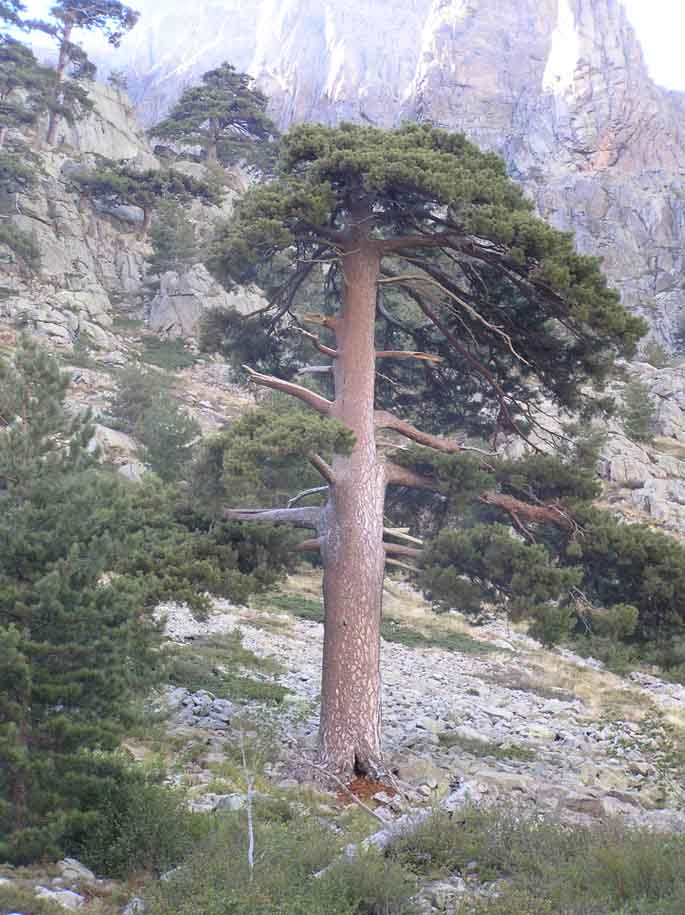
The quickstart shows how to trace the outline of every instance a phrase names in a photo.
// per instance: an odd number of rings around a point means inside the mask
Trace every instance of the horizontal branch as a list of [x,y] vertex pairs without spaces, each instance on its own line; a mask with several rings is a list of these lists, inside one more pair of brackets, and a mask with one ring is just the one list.
[[424,550],[413,547],[406,546],[402,544],[385,543],[384,541],[383,545],[386,555],[405,556],[415,558],[420,558],[423,554]]
[[308,365],[302,367],[297,370],[297,374],[324,374],[329,373],[333,370],[331,365]]
[[250,379],[258,385],[277,390],[300,399],[323,415],[328,415],[332,406],[332,402],[303,386],[269,375],[258,372],[245,364],[243,368],[249,373]]
[[544,523],[553,524],[566,530],[573,531],[578,527],[573,520],[564,510],[559,503],[536,504],[523,501],[513,496],[492,491],[488,491],[481,494],[479,499],[482,503],[499,508],[508,514],[516,521],[523,520],[534,523]]
[[416,567],[412,565],[396,559],[390,558],[385,558],[385,566],[391,565],[392,566],[401,568],[414,573],[418,573],[420,570]]
[[295,545],[292,549],[299,552],[318,552],[320,549],[320,543],[319,539],[313,538],[301,542]]
[[420,444],[445,453],[459,453],[462,449],[458,444],[443,437],[421,431],[408,422],[400,419],[388,411],[376,411],[374,417],[376,428],[392,430]]
[[324,492],[328,492],[328,485],[323,485],[325,486],[311,487],[299,493],[288,501],[288,509],[294,506],[301,500],[311,495],[319,494]]
[[233,520],[249,522],[272,523],[286,523],[298,527],[310,528],[317,531],[321,515],[322,509],[317,506],[245,510],[243,509],[226,509],[223,516],[228,520]]
[[431,362],[436,364],[444,362],[444,357],[434,354],[412,351],[401,351],[380,351],[376,353],[376,359],[414,359]]
[[411,469],[395,463],[389,462],[386,465],[386,477],[389,484],[403,486],[409,488],[427,489],[436,492],[440,490],[440,483],[435,479],[419,474]]
[[408,533],[408,529],[383,527],[384,536],[389,536],[422,546],[424,545],[424,541],[418,538],[412,536]]

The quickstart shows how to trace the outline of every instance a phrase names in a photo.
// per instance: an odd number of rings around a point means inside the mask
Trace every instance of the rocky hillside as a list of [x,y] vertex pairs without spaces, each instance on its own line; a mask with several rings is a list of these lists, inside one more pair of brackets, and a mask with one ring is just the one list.
[[[641,673],[622,678],[566,650],[547,651],[517,628],[494,619],[475,627],[455,612],[437,618],[421,598],[401,581],[387,582],[382,649],[384,692],[383,736],[389,771],[386,783],[355,786],[367,810],[355,805],[345,792],[323,792],[309,763],[314,758],[322,636],[319,574],[312,572],[292,577],[283,593],[262,597],[248,608],[218,601],[207,619],[198,621],[182,606],[170,604],[160,608],[175,655],[182,662],[160,701],[171,717],[126,740],[127,754],[148,767],[167,765],[167,782],[183,791],[190,810],[243,832],[248,797],[256,809],[257,829],[280,817],[294,830],[301,821],[319,824],[338,838],[350,856],[369,846],[383,848],[439,810],[463,814],[471,803],[494,808],[502,818],[507,810],[591,830],[611,815],[615,829],[638,826],[658,833],[683,830],[683,758],[678,742],[682,733],[684,688]],[[72,858],[51,867],[0,868],[0,892],[21,892],[27,906],[33,898],[53,907],[38,910],[49,915],[72,910],[88,915],[145,915],[155,897],[155,875],[143,872],[126,883],[100,877]],[[469,901],[499,897],[513,875],[497,880],[473,850],[467,867],[419,874],[415,911],[428,915],[470,912]],[[193,862],[163,874],[159,886],[192,886]],[[246,746],[250,768],[241,765],[240,746]],[[542,910],[505,908],[507,915]]]
[[672,351],[678,326],[685,313],[685,261],[685,95],[658,88],[649,77],[639,44],[619,0],[458,0],[364,0],[351,9],[346,0],[227,0],[204,6],[192,26],[192,41],[179,25],[184,4],[164,4],[164,10],[142,7],[143,17],[115,59],[130,72],[133,99],[145,123],[154,122],[187,83],[224,58],[253,73],[272,100],[273,114],[281,125],[310,120],[334,123],[347,119],[390,125],[408,118],[427,119],[451,129],[463,130],[476,142],[503,154],[514,177],[525,185],[543,215],[559,227],[574,231],[581,250],[603,256],[607,272],[621,289],[626,303],[649,319],[655,341]]

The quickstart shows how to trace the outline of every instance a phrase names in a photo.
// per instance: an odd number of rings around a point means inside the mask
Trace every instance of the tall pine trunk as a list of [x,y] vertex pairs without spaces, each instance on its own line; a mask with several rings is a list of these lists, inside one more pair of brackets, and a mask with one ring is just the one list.
[[336,455],[333,460],[334,483],[325,511],[321,540],[324,569],[324,596],[325,614],[320,737],[320,760],[324,767],[346,778],[355,773],[378,771],[381,759],[380,723],[381,719],[380,628],[384,571],[383,522],[386,479],[384,464],[377,456],[374,422],[375,351],[374,331],[379,255],[372,242],[361,235],[343,258],[345,285],[343,306],[336,320],[337,356],[334,362],[335,399],[331,415],[355,432],[356,443],[350,456]]
[[[61,87],[64,77],[68,61],[68,56],[67,49],[71,38],[72,26],[68,23],[65,27],[60,47],[56,71],[54,94],[54,105],[56,106],[60,104],[62,92]],[[54,107],[50,110],[49,117],[48,128],[46,140],[50,147],[55,145],[59,116]]]

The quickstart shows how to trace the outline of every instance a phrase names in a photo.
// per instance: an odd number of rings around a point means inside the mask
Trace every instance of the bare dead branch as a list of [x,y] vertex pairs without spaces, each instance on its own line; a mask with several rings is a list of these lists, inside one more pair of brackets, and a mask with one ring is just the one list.
[[287,508],[291,508],[304,498],[319,493],[328,491],[329,487],[327,486],[322,486],[309,488],[301,492],[289,500],[287,504]]
[[492,505],[504,511],[516,520],[522,519],[534,523],[547,523],[571,531],[577,530],[577,525],[558,502],[539,504],[534,504],[524,501],[513,496],[492,491],[487,491],[480,495],[479,500],[485,504]]
[[384,542],[383,546],[387,555],[400,556],[405,556],[413,558],[419,558],[424,554],[424,550],[399,544],[388,543]]
[[420,570],[416,567],[408,563],[403,562],[403,561],[391,558],[385,558],[385,566],[391,565],[389,566],[398,567],[404,569],[413,573],[418,573]]
[[333,367],[330,365],[308,365],[298,369],[297,374],[323,374],[330,373]]
[[377,359],[415,359],[429,362],[437,364],[444,362],[444,357],[434,354],[412,351],[400,351],[379,351],[375,354]]
[[223,516],[228,520],[234,520],[250,522],[277,523],[286,523],[298,527],[318,530],[319,523],[322,509],[317,506],[306,506],[308,507],[243,510],[239,509],[226,509]]
[[252,882],[254,875],[254,854],[255,844],[253,814],[253,800],[254,778],[248,767],[246,756],[244,738],[244,734],[241,728],[240,733],[240,741],[242,760],[242,764],[246,782],[247,791],[246,802],[248,825],[248,850],[247,855],[250,878]]
[[458,444],[443,437],[421,431],[408,422],[400,419],[388,411],[376,411],[374,417],[376,428],[394,430],[405,437],[430,448],[447,453],[459,453],[462,449]]
[[[500,337],[506,342],[508,348],[514,357],[524,364],[530,366],[529,362],[517,352],[513,345],[511,338],[501,327],[487,320],[468,302],[464,298],[442,283],[428,272],[424,274],[417,273],[401,275],[394,277],[385,277],[380,279],[378,283],[404,283],[415,282],[427,283],[435,286],[444,294],[466,311],[473,320],[483,325],[486,329]],[[412,258],[406,258],[412,263]]]
[[328,415],[333,405],[330,401],[318,394],[300,385],[258,372],[245,364],[243,367],[248,373],[252,381],[259,385],[286,393],[303,401],[323,415]]
[[307,324],[322,326],[334,331],[339,320],[333,316],[327,316],[316,313],[307,313],[302,316],[301,320]]
[[422,546],[424,545],[424,541],[409,534],[408,529],[383,527],[384,536],[389,536]]
[[380,822],[385,826],[387,822],[373,810],[361,801],[339,777],[325,768],[312,762],[307,762],[309,766],[332,780],[362,809],[373,818]]

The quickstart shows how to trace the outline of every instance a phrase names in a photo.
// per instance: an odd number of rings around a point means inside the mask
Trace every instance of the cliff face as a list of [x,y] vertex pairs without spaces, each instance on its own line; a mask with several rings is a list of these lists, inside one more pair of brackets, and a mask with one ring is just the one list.
[[649,318],[655,340],[672,350],[679,320],[685,313],[685,94],[666,91],[651,81],[637,40],[619,0],[367,0],[351,6],[346,0],[231,0],[205,5],[190,25],[180,26],[182,12],[147,12],[143,1],[143,17],[119,55],[131,72],[133,94],[142,116],[152,122],[186,84],[226,57],[255,75],[272,100],[273,116],[283,125],[308,120],[336,123],[345,118],[390,126],[406,119],[429,119],[448,128],[462,130],[480,145],[502,153],[514,177],[525,185],[543,215],[560,227],[574,231],[581,251],[603,255],[607,272],[622,291],[626,304]]

